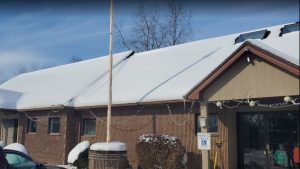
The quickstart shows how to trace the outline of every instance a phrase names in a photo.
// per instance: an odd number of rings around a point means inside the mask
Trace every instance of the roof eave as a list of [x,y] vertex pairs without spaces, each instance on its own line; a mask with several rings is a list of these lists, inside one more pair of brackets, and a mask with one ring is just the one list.
[[52,110],[56,109],[59,110],[67,108],[67,107],[62,105],[58,105],[56,106],[44,107],[30,108],[18,109],[14,111],[22,112],[35,111],[41,111]]
[[[132,106],[149,105],[155,105],[164,104],[179,103],[184,102],[184,99],[178,99],[176,100],[172,100],[156,101],[143,102],[135,103],[129,103],[117,104],[113,104],[112,107],[123,107]],[[97,108],[105,108],[108,106],[106,105],[93,105],[89,106],[85,106],[77,107],[72,107],[76,110],[88,109]],[[190,101],[188,100],[187,100],[188,102]]]
[[17,110],[13,109],[1,108],[0,107],[0,112],[17,112]]

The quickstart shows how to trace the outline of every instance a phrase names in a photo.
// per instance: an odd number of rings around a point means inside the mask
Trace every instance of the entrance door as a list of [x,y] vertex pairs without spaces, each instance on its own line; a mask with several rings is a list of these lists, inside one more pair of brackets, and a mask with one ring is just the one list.
[[238,113],[238,138],[239,160],[239,169],[246,169],[299,169],[299,166],[294,162],[293,157],[293,149],[299,145],[299,112],[269,112],[267,113]]
[[18,123],[18,119],[7,119],[3,120],[3,130],[4,130],[3,132],[4,140],[7,145],[12,143],[17,142],[17,135]]

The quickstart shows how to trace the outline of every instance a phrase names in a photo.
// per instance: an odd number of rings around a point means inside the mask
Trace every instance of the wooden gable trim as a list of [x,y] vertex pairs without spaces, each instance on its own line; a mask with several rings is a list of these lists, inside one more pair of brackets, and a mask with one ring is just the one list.
[[256,46],[248,42],[246,42],[240,47],[229,57],[214,70],[201,82],[199,83],[188,92],[184,97],[185,99],[190,100],[199,99],[199,95],[211,84],[221,75],[241,57],[247,52],[250,52],[255,55],[263,59],[296,76],[299,77],[299,66],[285,60],[280,57],[275,55]]

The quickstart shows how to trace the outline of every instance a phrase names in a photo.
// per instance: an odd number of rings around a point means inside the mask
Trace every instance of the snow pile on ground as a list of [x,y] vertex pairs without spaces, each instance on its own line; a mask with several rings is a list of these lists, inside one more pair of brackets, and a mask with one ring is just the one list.
[[18,151],[28,155],[28,151],[26,150],[25,146],[21,145],[23,144],[17,143],[13,143],[11,144],[10,144],[3,148],[4,149],[6,149]]
[[6,146],[5,142],[4,141],[0,141],[0,145],[2,148]]
[[150,134],[145,134],[141,136],[140,136],[138,140],[139,144],[141,142],[147,143],[154,142],[160,141],[158,142],[164,142],[162,143],[166,144],[170,143],[171,145],[176,144],[178,139],[177,138],[177,137],[166,135],[161,135],[157,136]]
[[57,166],[63,168],[68,169],[77,169],[77,167],[70,165],[59,165]]
[[90,142],[88,141],[84,141],[80,143],[75,146],[70,152],[68,156],[68,163],[70,164],[75,162],[78,158],[81,153],[87,150],[90,146]]
[[126,145],[127,144],[118,141],[115,141],[111,142],[102,142],[96,143],[92,145],[91,145],[90,149],[96,151],[125,151],[127,150]]

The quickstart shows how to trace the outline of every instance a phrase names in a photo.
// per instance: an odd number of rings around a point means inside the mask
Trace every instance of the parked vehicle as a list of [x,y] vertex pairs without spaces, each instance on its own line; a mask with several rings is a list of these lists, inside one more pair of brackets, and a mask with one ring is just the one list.
[[[0,151],[3,151],[3,153],[0,152],[0,156],[6,155],[5,156],[5,160],[3,157],[0,157],[0,159],[4,159],[3,161],[0,161],[0,163],[6,164],[8,163],[9,165],[8,169],[62,169],[62,168],[54,166],[47,166],[32,159],[31,157],[24,153],[14,150],[5,149],[3,150],[1,149]],[[1,167],[1,164],[0,165]]]

